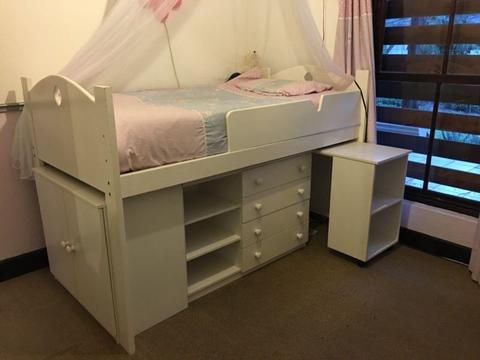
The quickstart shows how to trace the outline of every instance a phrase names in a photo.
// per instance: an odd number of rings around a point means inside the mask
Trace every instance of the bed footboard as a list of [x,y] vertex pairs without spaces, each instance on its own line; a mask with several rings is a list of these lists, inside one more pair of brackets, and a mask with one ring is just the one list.
[[229,151],[235,151],[313,135],[339,129],[361,125],[360,109],[360,95],[358,89],[340,92],[334,92],[323,95],[318,109],[308,100],[296,102],[231,111],[227,116],[227,128],[229,143]]
[[[64,77],[55,75],[46,77],[38,83],[29,91],[25,89],[28,96],[27,100],[33,122],[35,155],[40,162],[46,163],[104,192],[109,188],[105,179],[110,178],[108,162],[118,158],[117,153],[112,154],[112,149],[116,152],[116,137],[108,123],[113,120],[113,110],[110,89],[99,87],[95,88],[95,98],[76,83]],[[111,141],[115,141],[115,146],[111,146]]]

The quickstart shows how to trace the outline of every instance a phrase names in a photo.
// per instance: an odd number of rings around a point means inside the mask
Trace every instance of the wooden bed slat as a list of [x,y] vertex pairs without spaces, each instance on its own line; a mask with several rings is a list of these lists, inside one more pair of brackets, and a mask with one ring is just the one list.
[[445,44],[448,27],[445,25],[431,25],[429,26],[413,26],[391,27],[385,28],[385,33],[384,44]]
[[415,1],[409,0],[391,0],[386,3],[388,3],[387,18],[392,18],[415,17],[425,16],[448,15],[450,11],[452,2],[451,0],[422,1],[422,0]]

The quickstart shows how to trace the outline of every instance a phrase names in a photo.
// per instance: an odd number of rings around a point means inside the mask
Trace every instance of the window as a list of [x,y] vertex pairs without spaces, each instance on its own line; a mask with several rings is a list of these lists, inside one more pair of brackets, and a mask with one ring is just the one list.
[[478,216],[480,202],[480,0],[377,0],[375,6],[375,20],[377,83],[378,143],[412,149],[408,164],[406,198]]

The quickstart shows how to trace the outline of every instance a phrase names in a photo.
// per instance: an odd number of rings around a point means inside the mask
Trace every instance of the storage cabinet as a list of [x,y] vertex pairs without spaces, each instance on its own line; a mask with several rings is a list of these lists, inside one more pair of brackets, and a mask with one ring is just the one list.
[[311,160],[310,154],[305,154],[296,157],[284,159],[243,172],[242,241],[242,271],[247,272],[295,249],[304,245],[308,238],[308,227],[310,188]]
[[[279,160],[237,172],[188,184],[175,186],[149,193],[123,199],[123,212],[125,228],[125,245],[128,256],[128,294],[133,333],[138,334],[187,307],[189,302],[241,277],[243,273],[253,270],[304,245],[308,238],[308,219],[310,192],[310,153]],[[117,333],[108,240],[106,202],[103,194],[51,167],[44,166],[34,171],[37,185],[51,272],[66,289],[115,337]]]
[[319,151],[321,155],[333,157],[332,178],[329,221],[328,246],[333,249],[365,262],[398,242],[402,201],[409,150],[388,147],[374,144],[358,143],[352,143]]
[[116,330],[108,253],[108,243],[106,237],[104,213],[105,203],[101,194],[55,170],[43,167],[35,170],[35,175],[51,272],[57,279],[105,328],[112,336],[116,336]]
[[305,244],[308,238],[308,224],[310,189],[310,154],[303,155],[280,160],[248,169],[231,175],[206,180],[184,186],[184,211],[187,272],[187,289],[189,300],[193,300],[223,285],[240,277],[242,272],[247,272],[295,249]]

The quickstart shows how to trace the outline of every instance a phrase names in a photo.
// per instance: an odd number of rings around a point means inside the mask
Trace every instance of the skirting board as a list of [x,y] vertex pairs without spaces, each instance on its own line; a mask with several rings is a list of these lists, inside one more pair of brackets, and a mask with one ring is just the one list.
[[[450,242],[425,234],[403,227],[400,228],[399,242],[427,253],[457,261],[466,264],[470,263],[471,249],[467,247]],[[322,215],[310,211],[310,220],[311,224],[328,224],[328,218]]]
[[8,280],[42,268],[48,267],[48,260],[46,248],[41,249],[37,250],[24,254],[11,258],[0,261],[0,282]]
[[399,242],[425,252],[438,256],[457,261],[466,264],[470,263],[471,249],[467,247],[449,242],[432,236],[421,233],[402,227],[400,233]]

